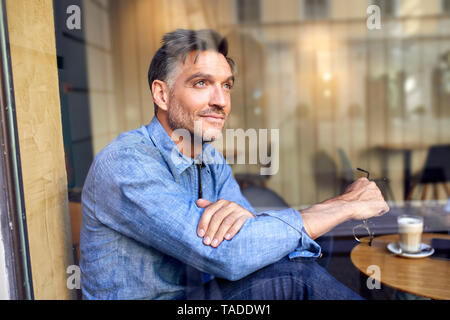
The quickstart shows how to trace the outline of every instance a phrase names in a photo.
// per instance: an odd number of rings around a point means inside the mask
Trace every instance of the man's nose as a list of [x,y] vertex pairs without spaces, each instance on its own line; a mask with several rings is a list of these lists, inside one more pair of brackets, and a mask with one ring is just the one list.
[[224,90],[221,85],[215,85],[211,94],[210,101],[210,105],[213,105],[222,108],[222,109],[225,108],[226,104],[226,96]]

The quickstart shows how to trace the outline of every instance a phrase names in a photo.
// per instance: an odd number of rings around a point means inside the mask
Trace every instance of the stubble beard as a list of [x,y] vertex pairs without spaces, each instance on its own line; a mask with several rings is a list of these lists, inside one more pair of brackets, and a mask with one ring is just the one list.
[[184,109],[181,104],[172,97],[171,99],[172,101],[168,109],[168,123],[170,128],[174,131],[178,129],[183,129],[188,130],[191,134],[192,138],[196,137],[201,139],[202,143],[211,142],[222,137],[222,128],[215,128],[211,127],[203,129],[201,117],[196,117],[194,113],[190,113]]

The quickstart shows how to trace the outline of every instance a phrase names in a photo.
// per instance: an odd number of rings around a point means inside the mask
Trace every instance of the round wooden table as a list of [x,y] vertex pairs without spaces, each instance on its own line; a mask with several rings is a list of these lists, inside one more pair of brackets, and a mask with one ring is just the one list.
[[[450,261],[430,258],[413,259],[396,256],[387,249],[387,244],[393,241],[398,241],[399,236],[396,234],[375,237],[372,246],[362,243],[354,247],[350,255],[352,263],[363,273],[387,285],[400,290],[417,295],[433,299],[446,300],[450,300]],[[429,244],[432,238],[450,239],[450,235],[434,234],[423,233],[422,242]],[[378,266],[380,270],[379,276],[368,266],[373,265]]]

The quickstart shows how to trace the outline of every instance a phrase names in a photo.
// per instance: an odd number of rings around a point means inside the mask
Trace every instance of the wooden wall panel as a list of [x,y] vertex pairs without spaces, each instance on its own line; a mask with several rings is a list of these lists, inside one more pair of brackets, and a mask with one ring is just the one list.
[[349,27],[346,23],[331,27],[332,50],[330,78],[328,81],[333,91],[334,97],[333,99],[334,103],[333,107],[334,111],[334,132],[333,136],[335,140],[335,145],[333,149],[333,157],[335,161],[337,170],[336,177],[335,193],[340,193],[343,189],[343,184],[339,179],[343,176],[342,172],[349,173],[349,169],[346,162],[344,162],[343,155],[349,159],[351,158],[351,130],[348,129],[351,128],[350,108],[352,101],[351,92],[349,89],[349,74],[347,71],[350,67],[348,56],[349,50],[346,40]]
[[136,31],[137,27],[136,10],[136,1],[120,1],[118,9],[121,14],[120,24],[122,37],[120,39],[120,54],[122,63],[120,72],[126,85],[121,88],[124,96],[123,101],[124,103],[122,107],[125,109],[126,129],[129,130],[136,128],[142,125],[143,116],[139,88],[140,88],[139,81],[137,36]]
[[108,2],[104,4],[90,0],[84,0],[83,5],[84,21],[84,27],[86,31],[86,41],[85,45],[87,64],[87,68],[89,100],[90,115],[92,132],[92,140],[94,154],[98,153],[107,144],[118,135],[120,131],[117,114],[116,97],[114,86],[112,54],[111,29],[110,22]]
[[35,299],[68,299],[74,297],[74,292],[67,289],[66,283],[67,277],[66,268],[73,263],[70,224],[68,212],[67,189],[67,181],[63,146],[56,55],[54,25],[52,0],[47,0],[30,2],[25,0],[7,0],[6,4],[10,43],[12,71],[16,109],[26,214],[34,291]]
[[368,112],[366,106],[368,102],[367,79],[369,70],[368,65],[369,54],[366,39],[366,27],[364,24],[357,23],[353,24],[349,24],[347,35],[354,35],[347,38],[348,47],[348,61],[349,69],[347,70],[349,79],[348,87],[351,103],[349,112],[351,120],[351,124],[348,129],[350,132],[350,147],[349,160],[354,170],[356,167],[365,168],[369,168],[369,162],[367,157],[365,157],[362,151],[366,149],[368,144],[367,117]]
[[139,0],[136,3],[136,30],[135,30],[137,42],[137,63],[138,67],[137,70],[138,74],[137,83],[139,89],[140,99],[140,106],[143,117],[140,122],[143,124],[150,122],[154,114],[154,109],[152,95],[148,83],[148,69],[153,55],[157,48],[156,44],[152,41],[153,37],[153,31],[154,27],[152,21],[154,19],[148,19],[149,14],[153,13],[153,4],[151,1]]
[[[266,45],[265,72],[266,77],[265,78],[264,90],[266,95],[264,109],[263,111],[266,116],[267,121],[266,124],[267,128],[272,129],[278,129],[280,124],[279,120],[283,107],[280,101],[280,92],[281,75],[279,71],[279,65],[281,54],[279,49],[274,44],[270,46]],[[280,169],[277,174],[271,176],[268,185],[281,194],[283,193],[282,184],[282,180],[281,169],[283,165],[282,157],[280,157],[279,162]],[[280,155],[284,149],[282,145],[282,133],[280,129],[280,141],[279,145]]]
[[313,165],[310,154],[314,154],[316,146],[316,136],[315,132],[316,124],[314,120],[314,107],[313,85],[315,70],[314,64],[315,60],[313,46],[310,35],[313,31],[312,26],[306,25],[298,28],[298,41],[296,53],[297,62],[295,70],[297,70],[296,97],[297,100],[295,112],[295,120],[297,124],[296,135],[298,139],[297,147],[294,149],[298,156],[298,160],[299,174],[298,179],[300,184],[298,198],[296,205],[308,205],[313,204],[316,200],[316,194],[315,179],[313,169]]

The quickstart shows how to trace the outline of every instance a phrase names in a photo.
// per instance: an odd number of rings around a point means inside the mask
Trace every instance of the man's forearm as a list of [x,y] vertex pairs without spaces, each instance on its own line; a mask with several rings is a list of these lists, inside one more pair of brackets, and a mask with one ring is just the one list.
[[338,225],[352,218],[353,211],[351,205],[340,196],[314,205],[304,210],[301,210],[300,213],[303,219],[303,224],[306,231],[311,238],[315,239],[326,233]]
[[312,239],[316,239],[338,225],[350,219],[362,220],[382,215],[389,211],[389,207],[385,201],[381,192],[374,182],[370,181],[366,178],[361,178],[350,184],[342,195],[323,202],[301,211],[304,227],[306,231]]

